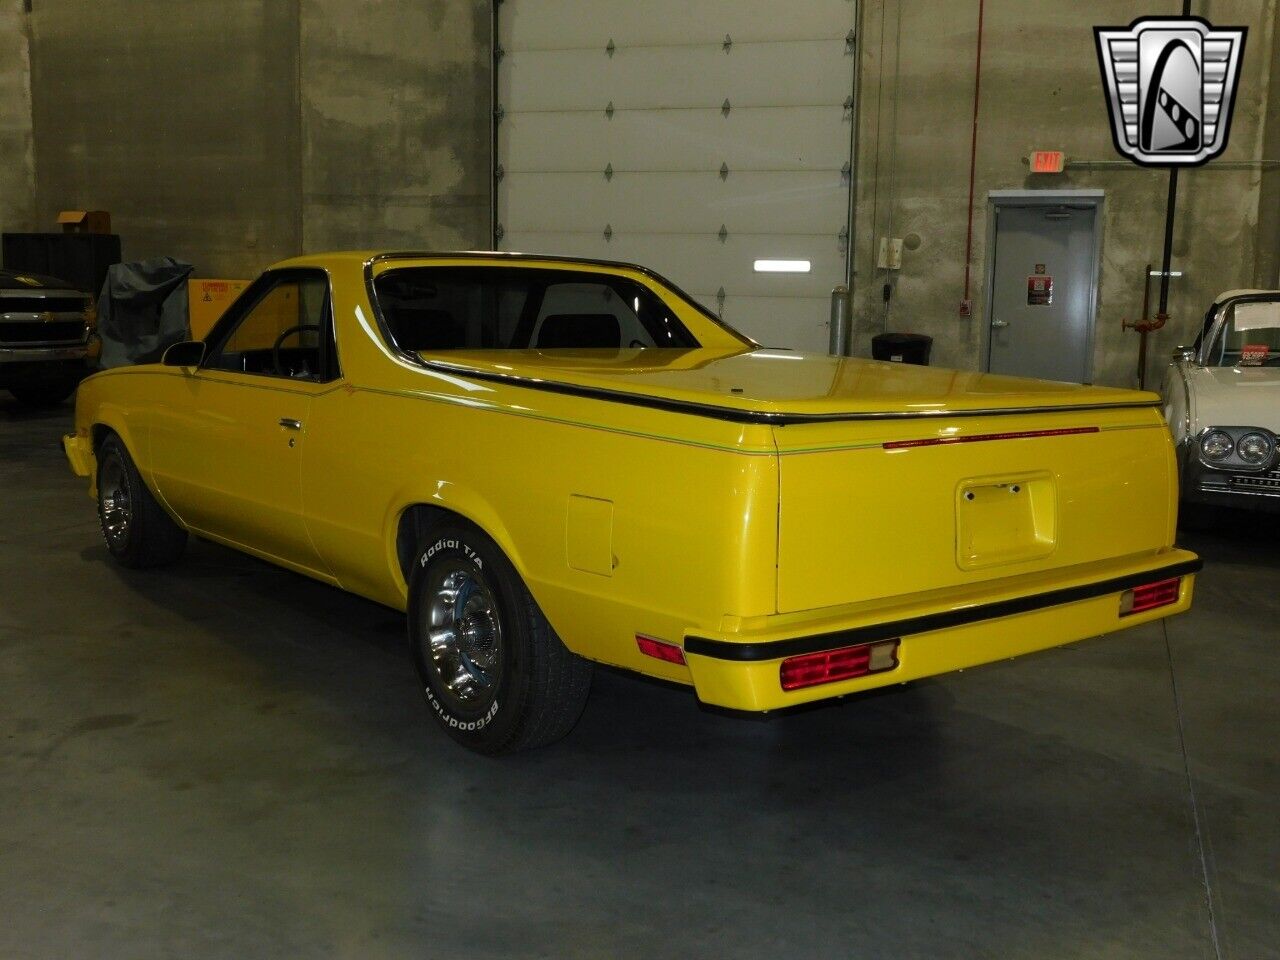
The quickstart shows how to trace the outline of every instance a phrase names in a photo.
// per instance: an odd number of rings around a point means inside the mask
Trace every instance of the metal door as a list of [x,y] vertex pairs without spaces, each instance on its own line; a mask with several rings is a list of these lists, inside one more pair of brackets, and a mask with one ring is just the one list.
[[[500,249],[635,261],[659,270],[724,319],[765,344],[826,352],[831,288],[847,281],[847,267],[856,2],[821,0],[781,7],[773,0],[655,0],[639,4],[626,0],[505,0],[497,8],[496,247]],[[802,273],[770,270],[758,260],[805,263]]]
[[1044,202],[1024,205],[999,204],[994,207],[994,267],[988,308],[989,332],[988,368],[991,372],[1061,381],[1088,382],[1092,379],[1092,349],[1097,267],[1096,231],[1098,210],[1095,205]]

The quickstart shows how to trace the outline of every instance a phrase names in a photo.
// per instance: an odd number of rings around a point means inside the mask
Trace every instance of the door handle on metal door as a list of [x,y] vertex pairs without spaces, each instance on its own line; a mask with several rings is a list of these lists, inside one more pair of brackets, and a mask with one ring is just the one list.
[[289,418],[280,418],[278,424],[282,427],[292,430],[301,430],[303,425],[300,420]]
[[990,324],[992,328],[1005,328],[1009,326],[1008,322],[1003,320],[993,319]]

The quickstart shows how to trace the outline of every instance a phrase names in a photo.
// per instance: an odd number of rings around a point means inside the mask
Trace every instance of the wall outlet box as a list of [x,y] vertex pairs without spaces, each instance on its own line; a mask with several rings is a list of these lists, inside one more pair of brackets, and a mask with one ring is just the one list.
[[899,238],[890,238],[882,237],[879,242],[876,265],[878,269],[896,270],[901,269],[903,245],[903,240]]
[[968,299],[960,301],[959,310],[959,316],[963,318],[970,318],[972,315],[972,301]]

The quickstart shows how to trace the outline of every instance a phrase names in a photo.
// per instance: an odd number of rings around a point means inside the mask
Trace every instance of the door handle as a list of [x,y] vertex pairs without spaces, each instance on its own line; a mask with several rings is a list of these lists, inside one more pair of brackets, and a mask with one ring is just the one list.
[[992,328],[1000,329],[1008,327],[1010,324],[1006,321],[995,319],[993,319],[990,324]]
[[297,419],[287,418],[280,418],[277,423],[282,427],[292,430],[301,430],[303,425],[301,421]]

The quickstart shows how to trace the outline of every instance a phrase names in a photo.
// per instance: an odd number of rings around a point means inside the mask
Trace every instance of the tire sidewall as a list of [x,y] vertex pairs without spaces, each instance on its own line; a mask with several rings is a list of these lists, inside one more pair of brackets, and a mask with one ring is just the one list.
[[[101,535],[109,553],[116,559],[126,563],[132,561],[138,534],[139,478],[122,443],[114,437],[110,437],[103,442],[98,454],[96,482],[97,492],[97,510]],[[119,461],[123,480],[127,488],[132,515],[124,542],[120,546],[113,545],[111,538],[107,535],[102,498],[102,477],[108,461],[114,458]]]
[[[438,528],[416,553],[410,580],[408,620],[411,651],[425,699],[434,717],[454,739],[476,750],[498,750],[515,735],[523,710],[528,672],[528,619],[520,613],[523,607],[513,568],[491,540],[479,532],[460,525]],[[475,569],[488,586],[496,604],[502,630],[501,673],[494,697],[470,711],[455,706],[443,695],[440,681],[426,654],[421,638],[428,599],[426,593],[433,571],[440,565],[461,560]]]

